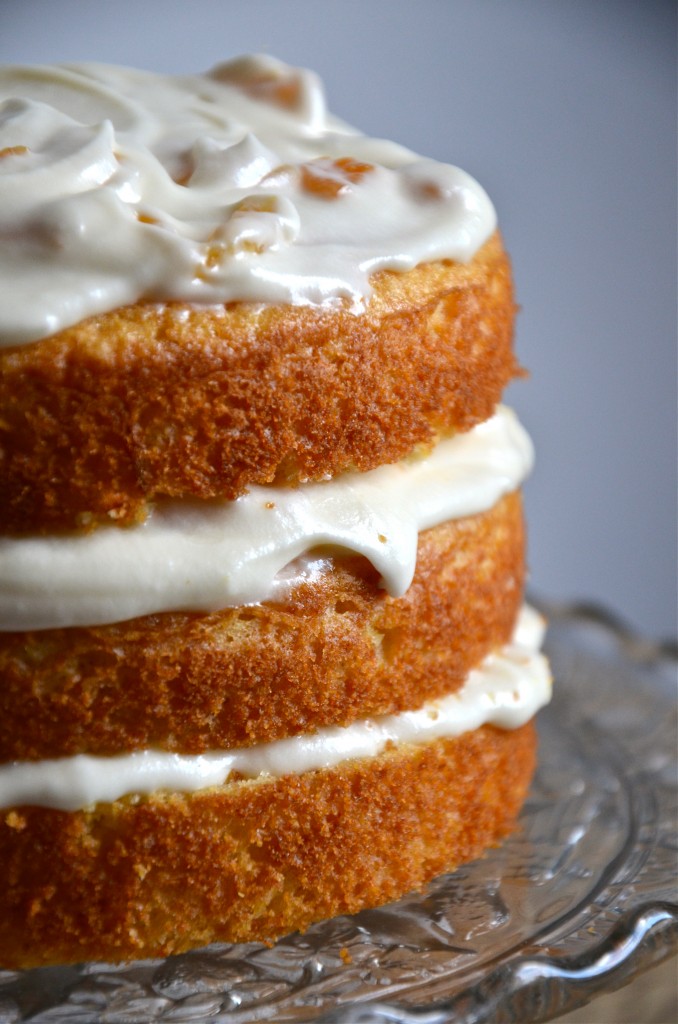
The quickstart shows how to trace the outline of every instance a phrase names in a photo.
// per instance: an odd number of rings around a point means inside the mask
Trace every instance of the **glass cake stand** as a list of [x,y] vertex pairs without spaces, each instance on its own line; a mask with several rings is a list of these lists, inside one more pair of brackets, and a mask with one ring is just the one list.
[[329,1024],[503,1024],[547,1021],[625,983],[678,950],[678,806],[675,649],[633,637],[598,608],[545,609],[551,620],[547,642],[557,684],[553,704],[540,715],[540,765],[517,831],[498,849],[456,873],[439,878],[425,891],[379,909],[325,922],[268,947],[262,945],[216,946],[179,956],[115,967],[101,963],[0,973],[0,1023],[145,1024],[152,1022],[325,1022]]

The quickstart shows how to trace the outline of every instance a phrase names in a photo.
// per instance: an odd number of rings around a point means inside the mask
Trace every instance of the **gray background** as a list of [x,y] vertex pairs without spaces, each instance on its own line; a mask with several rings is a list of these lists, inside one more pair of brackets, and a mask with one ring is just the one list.
[[504,235],[513,257],[519,299],[518,352],[532,379],[512,387],[509,396],[536,441],[539,464],[527,487],[532,591],[551,600],[585,599],[601,602],[646,634],[665,637],[676,633],[676,4],[659,0],[190,0],[0,0],[0,61],[29,63],[96,59],[170,72],[199,71],[240,52],[268,51],[291,63],[313,67],[324,77],[332,110],[369,133],[393,138],[425,154],[463,166],[484,184],[497,205]]

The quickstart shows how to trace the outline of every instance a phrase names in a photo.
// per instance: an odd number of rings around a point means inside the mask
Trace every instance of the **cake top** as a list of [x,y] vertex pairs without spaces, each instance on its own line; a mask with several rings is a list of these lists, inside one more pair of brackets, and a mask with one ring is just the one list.
[[434,259],[469,261],[495,228],[495,213],[485,191],[461,169],[420,157],[395,143],[366,137],[328,113],[320,80],[310,71],[292,68],[270,57],[241,57],[202,75],[173,77],[102,64],[0,68],[0,344],[12,346],[40,340],[89,316],[142,300],[213,304],[236,301],[346,307],[359,313],[370,294],[369,277],[381,269],[404,270]]

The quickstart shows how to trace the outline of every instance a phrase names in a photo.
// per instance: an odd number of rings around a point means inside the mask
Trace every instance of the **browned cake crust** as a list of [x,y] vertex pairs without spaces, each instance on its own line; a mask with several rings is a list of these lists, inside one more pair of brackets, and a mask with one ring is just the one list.
[[100,520],[128,523],[144,517],[148,503],[162,497],[233,498],[253,483],[317,479],[353,468],[365,470],[393,461],[453,430],[466,430],[489,417],[509,380],[519,372],[512,350],[514,304],[509,261],[497,233],[467,266],[446,261],[426,264],[405,273],[380,272],[373,280],[374,294],[365,314],[300,307],[241,304],[203,308],[178,305],[135,305],[94,317],[51,338],[0,353],[0,534],[93,526]]
[[7,810],[0,816],[0,862],[4,869],[0,893],[0,963],[8,969],[94,958],[112,961],[170,954],[215,941],[269,940],[323,918],[390,901],[478,854],[509,831],[525,796],[534,765],[535,731],[530,723],[514,733],[486,727],[452,740],[440,740],[426,746],[397,748],[376,758],[353,761],[338,767],[263,783],[239,782],[188,796],[175,794],[135,800],[129,798],[76,813],[33,808]]
[[485,655],[508,641],[522,600],[524,550],[521,496],[515,492],[485,513],[444,524],[421,534],[414,582],[403,598],[389,599],[378,585],[378,573],[359,557],[337,560],[322,580],[298,587],[285,605],[262,605],[228,609],[208,615],[178,613],[152,616],[113,626],[0,635],[0,761],[54,757],[83,752],[107,754],[150,746],[187,753],[242,746],[303,732],[325,724],[347,724],[357,718],[418,707],[427,699],[454,691]]

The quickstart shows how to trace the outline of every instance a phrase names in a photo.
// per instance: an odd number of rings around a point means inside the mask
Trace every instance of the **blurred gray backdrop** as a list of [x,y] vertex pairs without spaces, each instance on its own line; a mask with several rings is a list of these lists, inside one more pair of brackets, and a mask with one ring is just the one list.
[[650,636],[671,636],[676,627],[676,6],[663,0],[299,0],[0,0],[0,61],[28,63],[94,59],[168,72],[200,71],[237,53],[262,51],[317,70],[324,78],[332,110],[368,133],[393,138],[426,155],[463,166],[483,183],[495,202],[514,266],[521,311],[517,340],[519,356],[532,378],[512,387],[509,396],[535,440],[539,463],[526,491],[530,531],[531,589],[535,595],[558,601],[598,601]]

